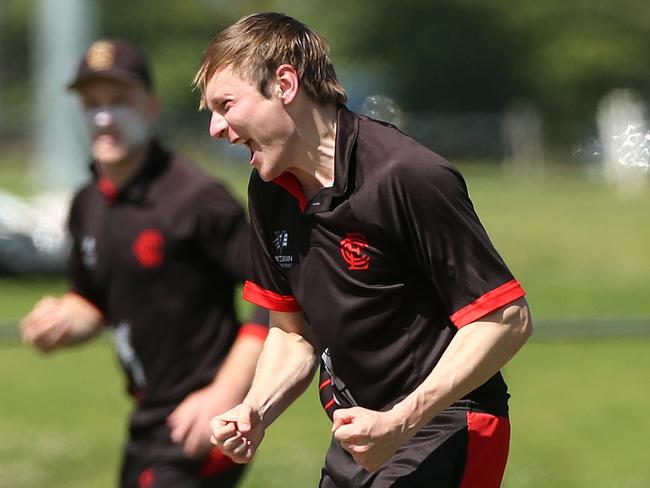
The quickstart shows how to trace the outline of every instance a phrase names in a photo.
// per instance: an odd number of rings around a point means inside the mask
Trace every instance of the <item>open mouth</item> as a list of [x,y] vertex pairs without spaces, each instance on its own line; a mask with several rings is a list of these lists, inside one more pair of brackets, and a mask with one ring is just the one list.
[[102,132],[104,133],[99,133],[95,138],[95,142],[97,143],[108,144],[114,144],[119,143],[119,138],[117,134],[110,132]]
[[247,140],[243,143],[249,148],[250,154],[250,158],[249,162],[252,166],[253,165],[255,158],[256,152],[259,150],[254,146],[256,146],[252,140]]

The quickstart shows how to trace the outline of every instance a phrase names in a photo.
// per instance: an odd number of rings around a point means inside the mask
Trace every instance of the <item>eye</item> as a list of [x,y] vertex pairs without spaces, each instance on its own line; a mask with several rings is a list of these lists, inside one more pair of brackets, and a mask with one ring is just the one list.
[[220,113],[224,114],[231,108],[233,104],[233,100],[229,99],[222,101],[219,107],[219,109]]
[[120,94],[113,97],[111,105],[121,106],[128,105],[129,103],[129,97],[124,94]]
[[86,97],[82,99],[82,104],[84,109],[88,110],[92,110],[96,108],[100,105],[98,101],[92,98]]

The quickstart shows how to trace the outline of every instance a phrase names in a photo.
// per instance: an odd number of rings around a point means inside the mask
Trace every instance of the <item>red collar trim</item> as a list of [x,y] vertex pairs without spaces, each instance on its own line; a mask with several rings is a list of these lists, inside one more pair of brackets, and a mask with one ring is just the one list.
[[111,202],[113,202],[117,196],[118,192],[117,186],[106,177],[100,177],[97,181],[96,185],[99,191]]
[[303,212],[307,206],[308,200],[298,179],[292,174],[288,172],[284,172],[279,176],[273,179],[272,182],[282,187],[295,198],[297,199],[301,213]]

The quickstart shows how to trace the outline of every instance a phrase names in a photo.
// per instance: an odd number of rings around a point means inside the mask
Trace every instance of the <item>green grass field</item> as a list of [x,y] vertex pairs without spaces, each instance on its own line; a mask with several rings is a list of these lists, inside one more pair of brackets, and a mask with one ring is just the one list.
[[[650,469],[647,462],[647,440],[650,436],[648,381],[650,338],[530,343],[505,371],[513,396],[511,403],[513,428],[511,454],[505,488],[609,488],[650,486]],[[97,344],[45,358],[14,343],[0,344],[0,384],[3,388],[0,409],[0,488],[101,488],[113,485],[119,458],[119,448],[124,436],[124,418],[130,406],[121,393],[122,385],[108,341],[99,340]],[[317,403],[316,390],[313,386],[270,430],[241,488],[315,487],[328,439],[329,424]]]
[[[475,165],[463,165],[473,201],[494,242],[528,292],[528,298],[537,321],[571,316],[588,330],[590,323],[604,318],[649,317],[650,263],[650,228],[647,224],[650,205],[650,190],[625,199],[601,181],[589,179],[576,170],[550,170],[541,178],[505,176],[498,168]],[[505,373],[512,392],[513,437],[505,487],[632,488],[650,487],[650,469],[647,462],[650,401],[650,335],[631,338],[541,340],[539,335],[507,367]],[[91,346],[44,357],[19,346],[12,329],[0,328],[4,338],[0,345],[0,488],[52,487],[85,488],[113,486],[124,429],[124,418],[129,408],[108,340],[101,339]],[[328,422],[318,406],[314,386],[271,428],[242,488],[315,487],[328,441]],[[15,324],[39,296],[65,290],[62,278],[41,279],[0,278],[0,324]],[[242,197],[245,175],[229,166],[212,170],[234,181],[234,192]],[[22,184],[17,173],[10,173],[18,186]]]

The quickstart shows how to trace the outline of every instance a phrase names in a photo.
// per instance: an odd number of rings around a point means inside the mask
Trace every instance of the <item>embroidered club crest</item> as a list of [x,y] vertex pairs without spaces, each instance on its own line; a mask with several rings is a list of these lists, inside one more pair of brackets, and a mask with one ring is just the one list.
[[348,270],[365,270],[369,268],[370,256],[365,252],[368,245],[367,241],[364,235],[359,233],[348,233],[344,239],[340,241],[340,249],[342,257],[348,265]]
[[132,248],[134,254],[141,266],[149,268],[159,266],[163,261],[163,251],[164,239],[161,232],[156,229],[143,229],[134,242]]

